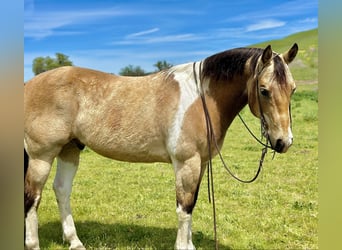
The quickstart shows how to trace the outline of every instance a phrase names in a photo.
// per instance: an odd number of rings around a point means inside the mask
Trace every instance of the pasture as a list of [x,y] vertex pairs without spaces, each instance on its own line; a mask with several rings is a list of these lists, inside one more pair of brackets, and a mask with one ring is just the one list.
[[[249,184],[239,183],[227,174],[218,157],[213,159],[213,169],[215,189],[218,240],[220,249],[318,249],[318,109],[317,56],[318,52],[317,29],[309,31],[298,33],[281,40],[269,41],[252,47],[264,47],[270,43],[275,51],[285,51],[289,45],[298,42],[299,50],[297,58],[290,66],[297,84],[297,90],[292,99],[292,110],[294,143],[286,154],[276,154],[273,160],[271,150],[266,156],[263,169],[256,182]],[[71,205],[78,235],[87,249],[173,249],[177,233],[177,224],[175,188],[175,179],[172,165],[159,163],[149,164],[137,164],[114,161],[100,156],[86,148],[81,154],[80,166],[74,181],[71,199]],[[251,179],[257,169],[262,148],[249,134],[237,117],[228,130],[222,152],[223,157],[234,173],[244,179]],[[63,242],[58,210],[52,186],[56,169],[54,165],[44,190],[39,210],[39,234],[41,249],[67,249],[69,245]],[[212,206],[208,201],[206,176],[204,176],[196,206],[193,212],[193,242],[198,249],[213,249],[215,244],[214,239]],[[261,124],[246,107],[241,113],[247,123],[258,136]]]
[[[228,175],[217,157],[213,161],[217,222],[217,230],[220,249],[318,249],[317,223],[318,219],[318,97],[318,83],[305,84],[298,81],[297,92],[293,95],[292,106],[294,143],[286,154],[276,154],[273,160],[270,149],[265,159],[263,170],[257,181],[251,184],[245,184],[235,181]],[[110,160],[98,155],[86,148],[81,155],[80,167],[74,181],[71,203],[78,235],[88,249],[172,249],[176,239],[177,223],[173,165],[159,163],[149,164],[135,164]],[[250,179],[256,171],[261,152],[261,146],[256,143],[237,117],[228,130],[222,152],[227,163],[238,176],[245,179]],[[63,243],[62,232],[57,205],[52,188],[55,170],[53,166],[50,176],[43,192],[43,196],[39,211],[39,223],[40,243],[41,249],[67,249],[69,245]],[[198,201],[193,213],[193,241],[197,249],[214,249],[214,238],[212,212],[212,205],[208,203],[207,180],[205,175],[200,189]],[[259,134],[259,122],[246,107],[242,112],[242,116],[257,135]]]

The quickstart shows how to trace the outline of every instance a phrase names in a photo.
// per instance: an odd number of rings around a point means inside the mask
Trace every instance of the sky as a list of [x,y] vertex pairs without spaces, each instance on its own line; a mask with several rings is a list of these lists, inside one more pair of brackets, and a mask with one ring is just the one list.
[[312,29],[318,27],[318,0],[294,0],[290,1],[268,0],[240,0],[236,1],[222,0],[154,0],[145,1],[131,0],[92,0],[24,0],[24,81],[31,79],[34,75],[32,71],[32,63],[35,57],[54,57],[56,52],[66,54],[74,65],[103,71],[118,74],[121,69],[129,65],[139,66],[146,71],[153,71],[157,69],[152,65],[159,61],[165,60],[173,65],[201,60],[213,54],[232,48],[246,46],[269,40],[280,39],[291,34]]

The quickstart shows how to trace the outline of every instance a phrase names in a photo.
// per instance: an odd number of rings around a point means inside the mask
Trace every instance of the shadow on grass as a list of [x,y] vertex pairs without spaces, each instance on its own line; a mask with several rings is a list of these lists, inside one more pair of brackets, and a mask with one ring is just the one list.
[[[173,249],[177,232],[177,228],[161,228],[130,224],[107,224],[91,221],[90,221],[76,223],[76,228],[80,239],[87,249]],[[40,246],[42,249],[53,248],[57,246],[62,246],[65,250],[69,247],[65,241],[63,244],[61,226],[60,222],[55,221],[44,224],[39,227]],[[193,232],[193,242],[197,249],[215,249],[215,243],[213,237],[209,237],[199,232]],[[224,250],[230,250],[230,246],[219,245],[219,249]]]

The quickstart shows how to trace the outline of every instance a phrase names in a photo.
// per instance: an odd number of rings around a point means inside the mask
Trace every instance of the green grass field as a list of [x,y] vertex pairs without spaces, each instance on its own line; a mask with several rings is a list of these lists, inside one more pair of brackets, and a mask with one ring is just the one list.
[[[239,183],[227,175],[218,158],[214,159],[213,164],[216,204],[218,241],[220,249],[318,249],[317,225],[318,221],[318,87],[315,65],[301,61],[293,69],[296,73],[295,77],[298,81],[297,91],[293,97],[292,106],[294,143],[286,154],[276,154],[273,160],[270,152],[266,157],[263,170],[257,181],[251,184]],[[172,249],[176,238],[178,221],[175,211],[176,207],[173,169],[171,165],[158,163],[152,164],[136,164],[113,161],[100,156],[87,149],[81,155],[80,167],[74,182],[71,204],[79,237],[88,249]],[[228,131],[222,153],[229,166],[240,178],[250,179],[257,169],[261,152],[261,148],[248,133],[239,119],[235,119]],[[39,223],[40,244],[42,249],[67,249],[68,245],[63,243],[61,225],[52,186],[55,170],[54,166],[45,189],[39,211]],[[212,210],[207,197],[207,182],[205,177],[202,183],[197,204],[193,213],[193,241],[197,249],[214,249],[214,240]],[[248,124],[258,133],[260,122],[250,114],[247,106],[241,113]],[[315,61],[314,57],[307,60]],[[303,60],[301,55],[297,60]],[[303,55],[308,52],[304,49]]]

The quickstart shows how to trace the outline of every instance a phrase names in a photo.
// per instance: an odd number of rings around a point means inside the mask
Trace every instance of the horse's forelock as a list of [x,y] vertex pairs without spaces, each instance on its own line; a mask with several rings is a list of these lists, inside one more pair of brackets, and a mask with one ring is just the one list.
[[274,76],[276,81],[281,85],[285,85],[286,83],[286,71],[284,61],[278,56],[280,55],[275,55],[273,59],[274,65]]
[[[286,71],[284,62],[280,57],[278,54],[274,53],[273,56],[273,66],[274,64],[273,76],[277,82],[281,85],[285,85],[286,83]],[[257,70],[257,66],[258,60],[261,55],[262,54],[256,54],[251,58],[250,63],[250,68],[251,72],[255,72],[253,71]]]

